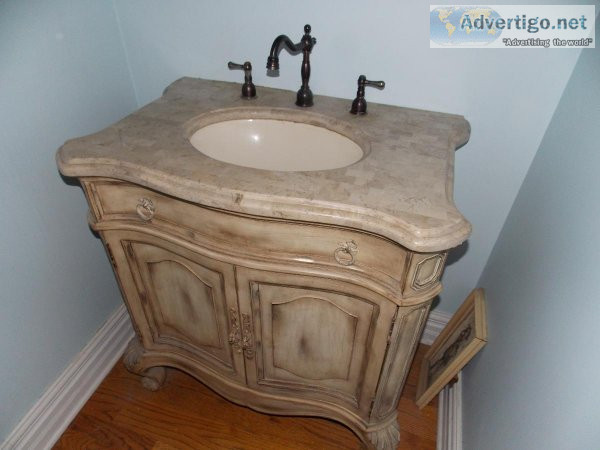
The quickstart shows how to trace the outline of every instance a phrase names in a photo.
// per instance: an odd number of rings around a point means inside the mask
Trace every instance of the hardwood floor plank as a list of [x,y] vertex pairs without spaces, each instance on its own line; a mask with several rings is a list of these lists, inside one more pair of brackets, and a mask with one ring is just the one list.
[[[166,383],[160,391],[152,392],[143,389],[138,376],[128,373],[119,361],[55,445],[54,449],[112,449],[153,450],[192,449],[295,450],[306,449],[349,450],[362,448],[358,439],[347,427],[326,419],[266,415],[234,404],[224,399],[193,378],[176,370],[169,370]],[[433,450],[436,444],[437,398],[422,410],[417,409],[414,401],[419,367],[427,347],[420,346],[410,372],[398,408],[401,433],[400,450]]]

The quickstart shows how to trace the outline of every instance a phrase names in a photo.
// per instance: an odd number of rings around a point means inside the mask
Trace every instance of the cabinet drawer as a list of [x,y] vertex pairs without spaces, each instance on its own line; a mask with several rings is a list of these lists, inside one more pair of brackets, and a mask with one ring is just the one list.
[[91,178],[82,180],[94,215],[98,223],[115,222],[113,226],[117,228],[126,222],[158,229],[201,245],[215,246],[229,252],[244,253],[259,259],[279,259],[300,263],[318,263],[361,272],[382,280],[395,290],[400,290],[408,252],[402,247],[386,239],[370,234],[346,228],[258,217],[222,211],[183,201],[137,185],[116,180]]

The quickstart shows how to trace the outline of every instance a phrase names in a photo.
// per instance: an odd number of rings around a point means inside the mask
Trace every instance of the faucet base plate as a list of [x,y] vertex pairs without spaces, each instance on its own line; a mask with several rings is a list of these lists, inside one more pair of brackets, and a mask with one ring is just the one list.
[[313,106],[313,95],[311,90],[309,89],[305,89],[301,88],[297,93],[297,99],[295,104],[298,106],[303,107],[308,107]]

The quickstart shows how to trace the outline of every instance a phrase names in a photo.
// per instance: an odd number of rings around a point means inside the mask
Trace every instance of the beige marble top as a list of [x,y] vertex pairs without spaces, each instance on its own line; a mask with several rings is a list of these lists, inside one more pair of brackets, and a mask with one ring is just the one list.
[[[75,177],[100,176],[127,180],[193,202],[222,209],[255,215],[347,226],[385,236],[412,250],[424,252],[448,249],[462,243],[470,234],[471,226],[455,207],[452,196],[454,151],[469,140],[470,124],[461,116],[369,103],[367,116],[355,116],[348,113],[351,101],[315,95],[313,108],[302,108],[294,106],[295,92],[257,86],[257,99],[247,100],[240,98],[241,84],[182,77],[169,86],[160,98],[113,125],[95,134],[67,141],[57,152],[57,163],[62,174]],[[189,136],[201,126],[223,120],[249,117],[282,118],[325,126],[355,140],[368,153],[361,160],[345,168],[307,172],[279,172],[248,168],[220,162],[202,154],[189,143]]]

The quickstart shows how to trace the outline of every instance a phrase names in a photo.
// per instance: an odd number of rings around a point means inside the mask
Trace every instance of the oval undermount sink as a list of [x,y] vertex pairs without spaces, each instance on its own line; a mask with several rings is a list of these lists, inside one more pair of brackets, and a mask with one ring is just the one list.
[[236,165],[253,168],[278,171],[312,171],[334,169],[348,166],[360,160],[364,154],[363,150],[356,142],[341,134],[326,128],[309,124],[284,120],[258,118],[230,120],[214,123],[201,128],[191,135],[190,142],[199,151],[205,155],[217,160]]

